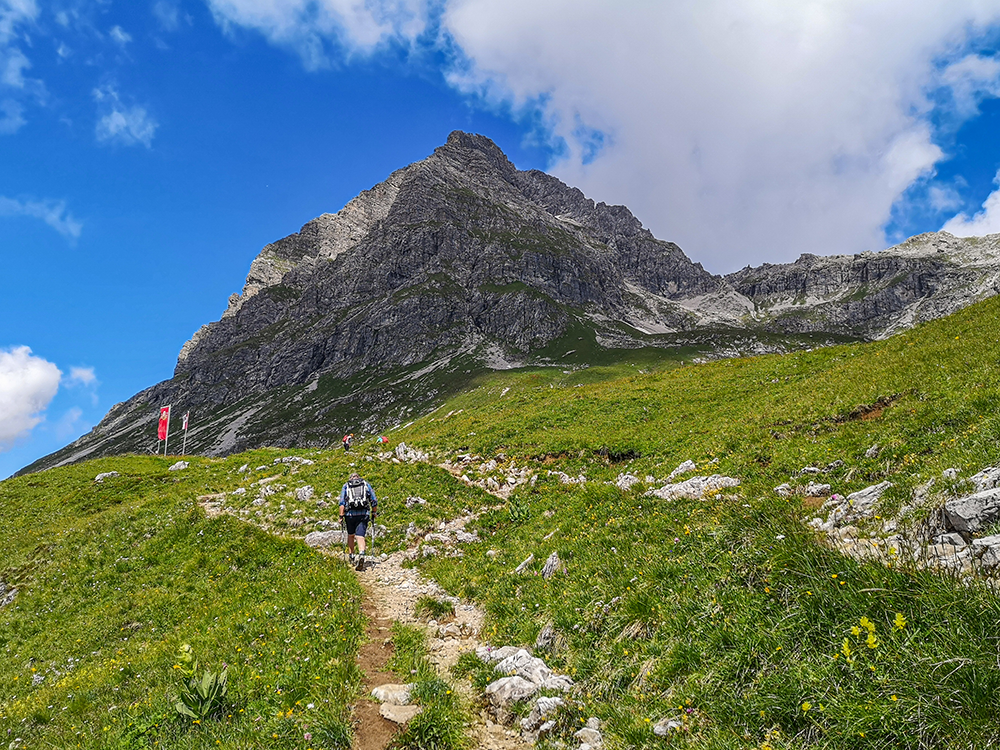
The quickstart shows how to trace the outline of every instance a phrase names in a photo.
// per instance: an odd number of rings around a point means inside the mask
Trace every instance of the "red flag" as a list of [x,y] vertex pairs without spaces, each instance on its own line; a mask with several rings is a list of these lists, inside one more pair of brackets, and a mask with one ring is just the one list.
[[186,431],[188,428],[188,424],[189,412],[185,412],[183,416],[183,424],[182,429]]
[[170,410],[170,406],[160,407],[158,427],[158,440],[163,440],[167,438]]

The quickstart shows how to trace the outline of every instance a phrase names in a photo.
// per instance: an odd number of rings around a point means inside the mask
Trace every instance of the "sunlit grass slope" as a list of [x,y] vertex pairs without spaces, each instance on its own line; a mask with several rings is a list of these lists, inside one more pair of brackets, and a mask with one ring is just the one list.
[[[26,748],[344,748],[352,741],[348,703],[360,697],[356,653],[363,637],[362,594],[354,575],[337,556],[325,557],[302,544],[302,517],[331,521],[338,517],[335,500],[320,508],[325,492],[335,493],[358,464],[381,495],[394,534],[376,541],[378,549],[401,546],[409,522],[427,527],[493,501],[485,493],[455,481],[446,471],[426,464],[396,464],[338,452],[309,452],[314,465],[273,463],[294,452],[265,449],[223,459],[191,458],[187,470],[168,471],[175,458],[134,457],[108,458],[0,482],[0,581],[19,590],[13,602],[0,609],[0,744]],[[173,710],[183,680],[177,647],[189,642],[201,664],[197,675],[229,667],[226,710],[199,723]],[[247,509],[245,521],[226,515],[208,520],[197,499],[242,488],[250,492],[229,497],[231,510]],[[269,488],[280,487],[257,517],[253,503],[262,478]],[[294,489],[313,485],[317,494],[305,504],[293,499]],[[419,494],[427,503],[406,510],[405,498]],[[111,470],[121,474],[96,484],[94,476]]]
[[[965,476],[1000,461],[1000,301],[993,300],[885,341],[791,354],[702,364],[609,380],[594,371],[518,373],[490,379],[403,432],[410,441],[488,457],[503,455],[591,479],[584,485],[563,485],[552,475],[517,491],[505,510],[489,513],[479,521],[487,537],[459,562],[438,558],[422,564],[456,593],[480,599],[490,612],[493,642],[532,644],[544,624],[553,622],[562,639],[551,662],[581,681],[583,706],[573,710],[607,719],[606,736],[611,747],[988,747],[999,739],[995,705],[1000,691],[1000,603],[989,585],[969,584],[902,564],[897,569],[859,563],[830,550],[802,522],[812,514],[797,500],[780,499],[772,489],[805,466],[845,463],[822,477],[842,494],[888,479],[895,485],[886,498],[889,509],[909,498],[913,488],[936,476],[941,493],[953,489],[939,479],[942,469],[955,466]],[[660,479],[686,458],[696,461],[699,473],[721,473],[740,478],[739,498],[664,501],[644,495],[645,481],[625,493],[610,484],[621,471]],[[566,564],[566,573],[545,581],[536,572],[553,550]],[[653,736],[650,725],[671,717],[683,727],[665,739]],[[526,576],[510,572],[531,552],[537,561]],[[882,447],[876,457],[864,456],[876,444]]]
[[[0,578],[20,589],[15,601],[0,611],[0,742],[26,748],[251,747],[343,747],[349,736],[346,702],[360,681],[354,658],[363,632],[357,581],[349,571],[297,542],[282,541],[226,516],[209,521],[195,505],[195,496],[220,484],[231,464],[220,462],[184,472],[168,472],[166,459],[130,458],[103,460],[0,483]],[[202,668],[217,672],[228,664],[229,694],[223,713],[198,724],[177,715],[172,706],[181,681],[176,649],[189,642]],[[114,469],[122,475],[99,484],[92,482],[97,473]]]
[[[553,740],[568,739],[582,717],[601,716],[608,748],[987,747],[999,740],[995,705],[1000,686],[1000,605],[990,586],[953,580],[902,564],[894,569],[850,560],[827,548],[803,522],[810,514],[799,500],[782,500],[772,489],[804,466],[845,462],[822,477],[842,494],[889,479],[888,510],[908,500],[913,489],[953,466],[965,476],[999,462],[1000,302],[992,300],[883,342],[704,364],[653,363],[490,375],[437,411],[392,435],[447,459],[468,451],[499,462],[495,477],[513,462],[540,475],[504,504],[433,466],[377,461],[373,444],[352,453],[310,451],[311,466],[272,463],[294,451],[263,450],[224,459],[194,459],[184,472],[166,471],[173,459],[128,457],[97,461],[0,482],[0,580],[20,590],[14,602],[0,609],[0,742],[22,747],[337,748],[350,740],[347,704],[358,692],[355,656],[362,633],[358,584],[344,565],[291,539],[337,516],[315,500],[338,489],[354,465],[376,485],[390,534],[379,548],[400,548],[410,522],[425,530],[468,509],[479,512],[480,543],[466,545],[464,558],[431,557],[418,563],[454,592],[477,599],[489,614],[486,637],[495,645],[532,644],[545,623],[554,623],[558,636],[549,663],[575,677],[580,690],[559,720]],[[181,684],[176,648],[190,642],[203,670],[230,667],[226,711],[199,724],[178,717],[172,703]],[[686,458],[696,461],[699,472],[739,477],[738,496],[665,502],[644,495],[645,481],[624,492],[610,484],[621,471],[660,480]],[[250,524],[228,515],[209,520],[197,506],[198,495],[231,492],[224,502]],[[546,581],[534,574],[554,550],[567,570]],[[257,482],[275,475],[283,489],[256,506]],[[659,739],[650,726],[671,717],[682,727]],[[588,476],[586,485],[563,485],[549,470]],[[309,483],[318,493],[307,501],[294,500],[293,491]],[[537,560],[524,576],[510,572],[531,552]],[[94,475],[111,469],[122,475],[95,485]],[[428,501],[407,509],[403,502],[413,494]]]

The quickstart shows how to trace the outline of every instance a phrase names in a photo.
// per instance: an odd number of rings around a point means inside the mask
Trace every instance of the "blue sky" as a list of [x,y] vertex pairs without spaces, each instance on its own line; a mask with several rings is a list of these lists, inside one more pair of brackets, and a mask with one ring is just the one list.
[[879,249],[915,233],[947,228],[964,234],[1000,231],[1000,201],[995,180],[1000,163],[1000,65],[994,55],[1000,2],[861,0],[626,2],[548,0],[0,0],[0,403],[0,478],[91,429],[113,404],[171,375],[178,350],[201,324],[218,318],[259,250],[322,212],[333,212],[399,167],[426,156],[456,128],[491,136],[520,168],[545,168],[598,200],[626,204],[659,237],[675,241],[712,271],[794,259],[801,252],[835,253]]

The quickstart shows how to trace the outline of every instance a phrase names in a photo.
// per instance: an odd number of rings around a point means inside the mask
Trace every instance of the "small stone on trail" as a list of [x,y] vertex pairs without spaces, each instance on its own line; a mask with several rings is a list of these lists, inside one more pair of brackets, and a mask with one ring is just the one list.
[[385,684],[372,689],[371,694],[374,698],[380,702],[400,706],[405,706],[410,704],[411,692],[414,685],[412,684]]
[[119,473],[116,471],[112,471],[110,472],[100,473],[95,477],[94,481],[98,483],[103,483],[104,479],[118,477]]
[[385,703],[380,706],[380,715],[384,718],[392,722],[403,726],[415,716],[421,712],[421,707],[408,705],[401,706]]

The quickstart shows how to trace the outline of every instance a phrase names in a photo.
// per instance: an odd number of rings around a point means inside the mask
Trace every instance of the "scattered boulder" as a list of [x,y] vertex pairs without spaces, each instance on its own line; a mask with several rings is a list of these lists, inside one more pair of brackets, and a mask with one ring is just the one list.
[[637,477],[629,473],[620,473],[614,483],[615,486],[624,491],[629,490],[634,485],[642,481]]
[[993,571],[1000,567],[1000,535],[992,535],[973,540],[972,545],[973,553],[978,557],[981,569],[987,572]]
[[957,469],[953,468],[948,468],[942,471],[942,476],[944,479],[953,480],[957,479],[959,473]]
[[313,486],[307,485],[297,489],[295,492],[295,499],[300,502],[307,502],[312,498],[315,492]]
[[542,577],[547,580],[562,569],[562,564],[557,552],[553,551],[544,564],[542,571]]
[[970,478],[976,492],[980,492],[988,489],[992,489],[1000,485],[1000,467],[987,467]]
[[789,497],[793,495],[794,491],[790,484],[784,483],[774,488],[775,493],[781,497]]
[[804,495],[807,497],[830,497],[832,490],[831,484],[824,484],[809,482],[803,490]]
[[314,463],[312,460],[303,458],[298,456],[290,456],[288,457],[284,457],[276,458],[272,463],[276,465],[281,464],[296,464],[304,466],[313,465]]
[[585,475],[582,473],[576,477],[572,477],[561,471],[548,471],[548,475],[557,477],[562,484],[582,484],[588,481]]
[[511,710],[512,704],[529,699],[538,691],[539,686],[519,676],[515,675],[499,679],[489,684],[485,690],[485,694],[491,705],[497,718],[503,723],[508,723],[512,716]]
[[581,746],[589,748],[592,750],[600,750],[603,746],[603,736],[599,730],[588,726],[584,726],[574,734],[574,738],[581,742]]
[[944,513],[946,523],[951,530],[967,534],[974,534],[981,531],[1000,517],[1000,487],[981,491],[971,495],[946,502]]
[[536,700],[529,715],[520,722],[522,729],[529,732],[532,732],[539,728],[545,721],[545,717],[550,715],[556,711],[562,706],[565,705],[565,701],[559,697],[552,697],[542,696]]
[[480,540],[478,533],[474,531],[472,532],[468,532],[460,529],[455,531],[455,538],[458,543],[472,543],[479,542]]
[[411,682],[410,684],[386,684],[376,687],[371,691],[371,695],[381,703],[386,703],[398,706],[405,706],[410,704],[412,690],[414,686]]
[[100,473],[95,477],[94,482],[99,483],[103,483],[105,479],[113,478],[120,476],[119,472],[115,471],[111,471],[109,472]]
[[346,543],[346,531],[342,530],[335,530],[331,531],[315,531],[307,534],[304,540],[307,545],[319,549],[327,549],[331,547],[335,547]]
[[395,456],[399,461],[408,463],[417,462],[426,462],[430,460],[429,455],[425,452],[408,447],[405,442],[401,442],[395,449]]
[[522,573],[534,560],[534,555],[532,552],[528,557],[517,566],[513,572],[516,574]]
[[245,463],[239,467],[238,472],[239,473],[247,473],[251,470],[248,464]]
[[405,502],[405,507],[408,509],[412,508],[418,505],[425,505],[427,501],[423,498],[418,496],[408,496]]
[[696,476],[682,482],[673,484],[669,483],[658,489],[653,489],[646,493],[664,500],[672,500],[678,498],[701,499],[708,493],[739,486],[741,481],[735,478],[719,475],[713,475],[708,477]]
[[671,472],[667,479],[669,483],[678,476],[696,470],[696,464],[690,459],[683,462]]
[[172,465],[167,469],[170,471],[178,471],[186,469],[189,467],[189,462],[185,461],[178,461]]
[[0,608],[4,607],[13,602],[18,592],[17,588],[8,588],[4,582],[0,581]]
[[489,646],[481,646],[476,649],[476,656],[486,664],[497,663],[522,650],[518,647],[512,646],[506,646],[496,649]]
[[812,466],[807,466],[800,469],[799,475],[815,475],[820,474],[822,470],[818,467]]
[[865,454],[864,454],[866,458],[876,458],[879,454],[881,450],[881,446],[878,444],[874,444],[866,450]]
[[566,691],[572,687],[573,681],[568,676],[555,674],[545,663],[542,659],[532,656],[527,650],[521,649],[497,663],[494,667],[495,671],[511,675],[516,675],[530,681],[539,688]]
[[653,734],[659,737],[664,737],[675,731],[680,731],[684,728],[681,722],[673,719],[664,718],[654,724],[652,728]]

